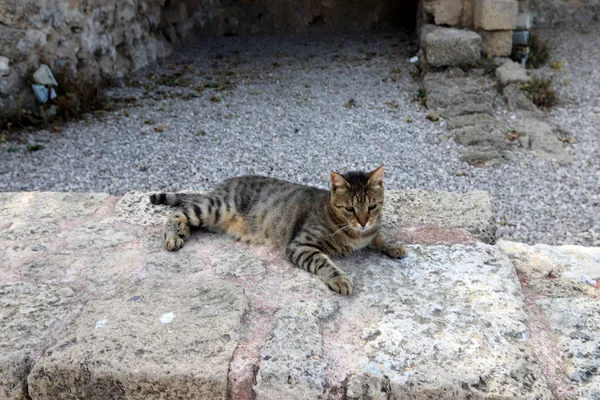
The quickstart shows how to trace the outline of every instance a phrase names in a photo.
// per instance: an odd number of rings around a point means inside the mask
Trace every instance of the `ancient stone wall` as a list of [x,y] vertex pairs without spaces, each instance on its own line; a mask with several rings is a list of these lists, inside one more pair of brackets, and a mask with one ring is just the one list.
[[30,89],[25,85],[31,72],[41,64],[47,64],[53,68],[66,68],[75,70],[87,76],[121,76],[129,71],[142,67],[171,52],[174,46],[181,42],[191,25],[186,4],[159,0],[111,0],[107,1],[89,0],[28,0],[22,1],[0,0],[0,54],[8,64],[0,81],[0,105],[18,107],[22,102],[27,102]]
[[0,111],[0,115],[19,108],[33,97],[27,81],[32,71],[42,64],[47,64],[53,69],[68,68],[86,76],[121,76],[147,65],[159,58],[167,55],[193,33],[197,35],[242,35],[266,32],[296,32],[320,30],[355,30],[391,27],[416,20],[416,0],[395,1],[391,0],[330,0],[326,1],[308,0],[70,0],[0,0]]

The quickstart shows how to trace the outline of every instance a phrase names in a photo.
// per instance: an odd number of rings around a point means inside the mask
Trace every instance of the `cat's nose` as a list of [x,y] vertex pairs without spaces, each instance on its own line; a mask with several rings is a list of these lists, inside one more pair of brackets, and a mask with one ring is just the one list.
[[363,227],[367,224],[368,220],[366,216],[357,216],[357,220],[359,224]]

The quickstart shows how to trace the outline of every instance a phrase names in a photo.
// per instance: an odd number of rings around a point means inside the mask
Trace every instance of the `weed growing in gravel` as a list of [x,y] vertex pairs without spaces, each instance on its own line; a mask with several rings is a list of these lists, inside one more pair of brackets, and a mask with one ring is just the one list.
[[556,93],[552,86],[552,78],[541,78],[535,77],[528,83],[521,85],[521,89],[525,91],[527,97],[531,99],[536,106],[547,109],[556,105],[558,100]]
[[27,145],[26,147],[29,152],[34,152],[42,150],[46,147],[40,144],[34,144],[32,145]]
[[415,100],[425,107],[426,107],[427,93],[426,89],[422,88],[419,88],[415,97]]
[[563,69],[563,68],[565,64],[564,62],[555,60],[556,61],[552,61],[550,65],[551,69],[558,71]]

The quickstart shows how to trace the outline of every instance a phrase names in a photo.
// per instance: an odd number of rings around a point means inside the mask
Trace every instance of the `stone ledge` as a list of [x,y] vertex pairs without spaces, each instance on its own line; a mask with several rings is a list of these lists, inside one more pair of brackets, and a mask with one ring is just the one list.
[[[149,206],[146,193],[130,193],[122,198],[93,194],[35,193],[0,193],[0,284],[29,286],[16,303],[2,299],[2,324],[11,327],[2,338],[2,354],[14,354],[13,359],[0,358],[0,398],[64,399],[73,397],[150,399],[167,397],[224,399],[341,398],[360,399],[370,397],[454,398],[479,397],[536,399],[551,397],[545,377],[533,354],[521,292],[511,261],[496,247],[478,241],[494,214],[490,196],[482,192],[463,194],[388,191],[386,205],[388,234],[399,239],[405,232],[434,232],[429,243],[416,233],[407,258],[395,261],[368,250],[336,261],[354,282],[355,295],[343,298],[328,290],[319,279],[290,265],[280,254],[262,246],[244,246],[220,235],[197,233],[176,254],[162,250],[160,229],[169,208]],[[42,291],[52,294],[35,319],[27,315]],[[32,326],[24,336],[21,320]]]

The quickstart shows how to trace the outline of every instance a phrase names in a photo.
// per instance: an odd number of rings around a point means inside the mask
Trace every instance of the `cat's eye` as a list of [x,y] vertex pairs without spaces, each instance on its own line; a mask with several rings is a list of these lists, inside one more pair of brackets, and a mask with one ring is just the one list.
[[368,207],[369,211],[370,211],[374,210],[377,206],[378,205],[375,204],[371,205]]
[[355,211],[353,207],[345,207],[345,210],[351,213],[354,213]]

